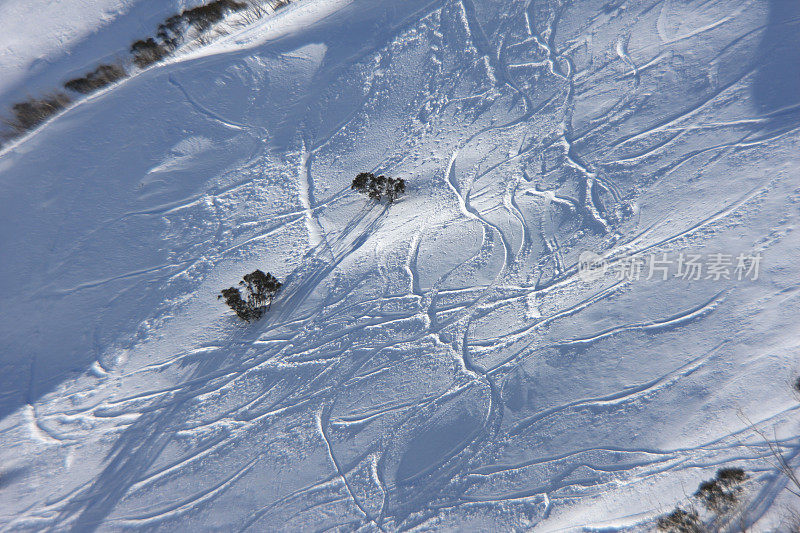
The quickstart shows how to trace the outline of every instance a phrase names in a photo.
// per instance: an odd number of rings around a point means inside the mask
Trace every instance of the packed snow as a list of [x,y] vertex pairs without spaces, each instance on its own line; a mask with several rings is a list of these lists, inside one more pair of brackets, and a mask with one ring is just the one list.
[[[178,54],[75,103],[34,130],[0,147],[0,526],[3,530],[328,531],[646,531],[722,467],[741,467],[748,475],[740,512],[748,531],[777,531],[800,504],[765,441],[781,451],[791,467],[800,466],[800,400],[792,389],[800,368],[800,238],[800,2],[789,0],[299,0],[270,16]],[[185,3],[125,0],[0,1],[0,105],[45,92],[126,49]],[[216,297],[257,267],[285,283],[264,319],[244,323]],[[359,171],[406,179],[406,193],[393,203],[372,201],[349,187]],[[588,273],[586,256],[603,266]],[[702,272],[685,270],[692,256]]]

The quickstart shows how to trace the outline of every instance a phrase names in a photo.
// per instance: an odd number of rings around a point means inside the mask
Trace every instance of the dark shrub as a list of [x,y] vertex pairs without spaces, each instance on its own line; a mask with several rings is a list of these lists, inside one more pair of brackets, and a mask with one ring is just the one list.
[[240,285],[244,285],[248,291],[248,303],[254,307],[261,307],[267,304],[267,311],[271,306],[272,300],[283,285],[270,273],[265,274],[262,270],[257,270],[244,276]]
[[93,92],[126,76],[126,72],[121,66],[114,64],[105,64],[99,66],[93,71],[82,77],[70,80],[65,83],[64,87],[70,90],[83,94],[87,94]]
[[353,180],[351,187],[352,190],[356,190],[363,193],[367,192],[367,187],[369,180],[375,178],[374,174],[365,172],[361,172]]
[[743,483],[748,477],[742,468],[724,468],[717,470],[716,479],[722,484],[729,487]]
[[[710,514],[710,523],[715,527],[724,522],[724,517],[735,509],[744,490],[741,485],[749,478],[742,468],[722,468],[717,471],[715,478],[700,483],[694,496]],[[704,521],[693,508],[688,512],[677,506],[671,513],[658,517],[656,523],[657,529],[674,533],[697,533],[715,530],[706,527],[708,521]]]
[[389,177],[388,182],[386,189],[386,193],[389,203],[393,203],[399,196],[405,192],[405,182],[402,178],[394,179]]
[[237,316],[248,322],[259,319],[271,306],[272,300],[283,285],[270,273],[265,273],[259,269],[249,274],[245,275],[240,283],[247,290],[247,300],[243,298],[239,289],[234,287],[222,290],[218,298],[224,298],[227,305],[236,312]]
[[369,197],[377,201],[380,201],[384,192],[386,183],[387,180],[385,176],[381,175],[376,177],[371,178],[369,184],[368,189],[368,193]]
[[168,56],[174,49],[174,47],[164,44],[156,42],[152,37],[144,40],[139,40],[133,43],[130,50],[133,56],[133,61],[138,67],[143,68],[159,61]]
[[698,488],[694,495],[706,509],[718,515],[725,514],[735,506],[742,491],[741,483],[747,479],[747,476],[742,469],[736,468],[726,468],[718,470],[715,479],[702,482]]
[[13,118],[6,122],[18,135],[32,129],[65,107],[71,100],[65,93],[55,93],[38,99],[31,99],[27,101],[18,103],[12,106]]
[[380,202],[385,195],[389,203],[393,203],[399,196],[405,192],[405,181],[401,178],[388,178],[382,175],[376,176],[372,173],[361,172],[353,180],[351,184],[351,188],[369,196],[373,200]]
[[208,4],[186,10],[177,15],[171,16],[158,26],[155,39],[151,38],[135,41],[131,47],[134,62],[138,67],[143,68],[161,60],[170,55],[181,43],[188,28],[192,27],[201,32],[206,30],[223,18],[227,12],[240,10],[245,8],[247,4],[233,0],[215,0]]
[[704,531],[703,525],[699,518],[698,514],[694,511],[688,511],[678,508],[670,513],[659,517],[656,524],[658,529],[664,531],[671,533],[700,533]]
[[258,320],[263,313],[263,308],[254,308],[247,302],[242,299],[239,289],[232,287],[227,289],[223,289],[220,296],[217,298],[224,298],[227,305],[234,310],[238,317],[246,321]]
[[156,35],[162,44],[171,50],[173,50],[179,45],[184,29],[184,20],[182,15],[175,15],[170,17],[163,23],[158,26]]
[[246,7],[246,4],[238,2],[234,0],[217,0],[208,4],[187,10],[182,13],[182,16],[187,23],[195,28],[199,31],[204,31],[217,22],[222,19],[227,12],[240,10]]

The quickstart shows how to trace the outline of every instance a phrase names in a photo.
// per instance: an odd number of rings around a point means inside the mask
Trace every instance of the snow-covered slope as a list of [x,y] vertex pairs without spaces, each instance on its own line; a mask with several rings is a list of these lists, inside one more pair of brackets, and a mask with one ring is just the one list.
[[[796,505],[750,420],[786,446],[788,460],[798,462],[798,403],[788,383],[796,376],[800,326],[797,322],[800,197],[800,53],[797,2],[772,1],[303,0],[248,29],[154,67],[80,103],[0,153],[0,524],[10,530],[394,530],[405,529],[512,530],[646,529],[722,465],[747,470],[747,519],[757,531],[776,528],[786,505]],[[257,267],[286,281],[268,316],[250,326],[239,321],[215,296]],[[667,258],[718,253],[734,258],[730,278],[663,276],[615,276],[626,256]],[[407,193],[395,205],[376,204],[350,190],[350,180],[364,170],[407,179]],[[577,263],[586,250],[612,262],[606,274],[584,276]],[[733,271],[738,254],[761,257],[760,272],[740,280]]]
[[4,118],[10,104],[60,88],[61,84],[69,79],[83,75],[97,66],[98,62],[114,62],[125,58],[129,47],[133,41],[153,34],[157,25],[167,17],[185,8],[203,4],[201,0],[61,0],[57,2],[46,0],[29,0],[22,2],[11,0],[0,0],[0,19],[3,23],[3,31],[0,35],[0,102]]

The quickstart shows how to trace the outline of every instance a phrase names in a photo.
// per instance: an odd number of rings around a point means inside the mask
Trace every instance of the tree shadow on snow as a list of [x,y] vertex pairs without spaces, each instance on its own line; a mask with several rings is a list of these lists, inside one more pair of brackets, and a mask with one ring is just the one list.
[[104,468],[87,487],[70,499],[56,519],[54,529],[62,529],[67,523],[70,530],[78,532],[94,531],[102,525],[134,485],[153,474],[154,465],[178,432],[185,428],[185,423],[197,406],[196,400],[199,396],[216,390],[228,382],[231,374],[241,375],[247,369],[243,364],[254,341],[267,331],[288,321],[342,260],[365,242],[367,238],[384,219],[387,212],[387,206],[369,206],[357,213],[338,235],[321,243],[309,253],[308,261],[286,279],[286,287],[277,298],[272,311],[261,323],[261,327],[250,327],[239,331],[226,341],[223,348],[210,353],[198,362],[196,368],[184,378],[180,388],[163,402],[148,407],[135,422],[125,429],[107,454]]
[[224,364],[230,353],[221,349],[201,361],[185,382],[185,386],[162,405],[156,406],[142,415],[124,431],[108,453],[106,466],[90,485],[70,500],[56,519],[56,530],[66,522],[71,522],[70,530],[83,532],[96,530],[135,483],[145,478],[148,472],[182,426],[193,407],[192,399],[216,388],[216,379],[225,373]]

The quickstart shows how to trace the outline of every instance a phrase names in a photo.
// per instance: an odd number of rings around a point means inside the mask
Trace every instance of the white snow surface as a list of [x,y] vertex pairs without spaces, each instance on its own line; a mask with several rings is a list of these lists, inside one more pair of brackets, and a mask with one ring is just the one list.
[[[798,4],[787,0],[337,0],[302,0],[231,36],[168,60],[86,99],[0,151],[0,525],[3,530],[325,531],[429,530],[644,531],[723,465],[747,470],[746,519],[754,531],[776,531],[787,507],[800,507],[751,422],[781,445],[791,465],[799,464],[798,401],[790,388],[799,368],[800,152]],[[18,23],[20,1],[3,0],[2,72],[1,101],[39,90],[122,50],[184,4],[174,2],[57,1],[39,24]],[[578,256],[588,250],[614,260],[629,254],[761,254],[758,279],[617,279],[611,271],[592,280],[578,275]],[[285,285],[265,318],[248,326],[217,300],[217,293],[257,267],[277,275]],[[393,205],[377,204],[349,189],[350,181],[361,170],[407,179],[407,193]]]

